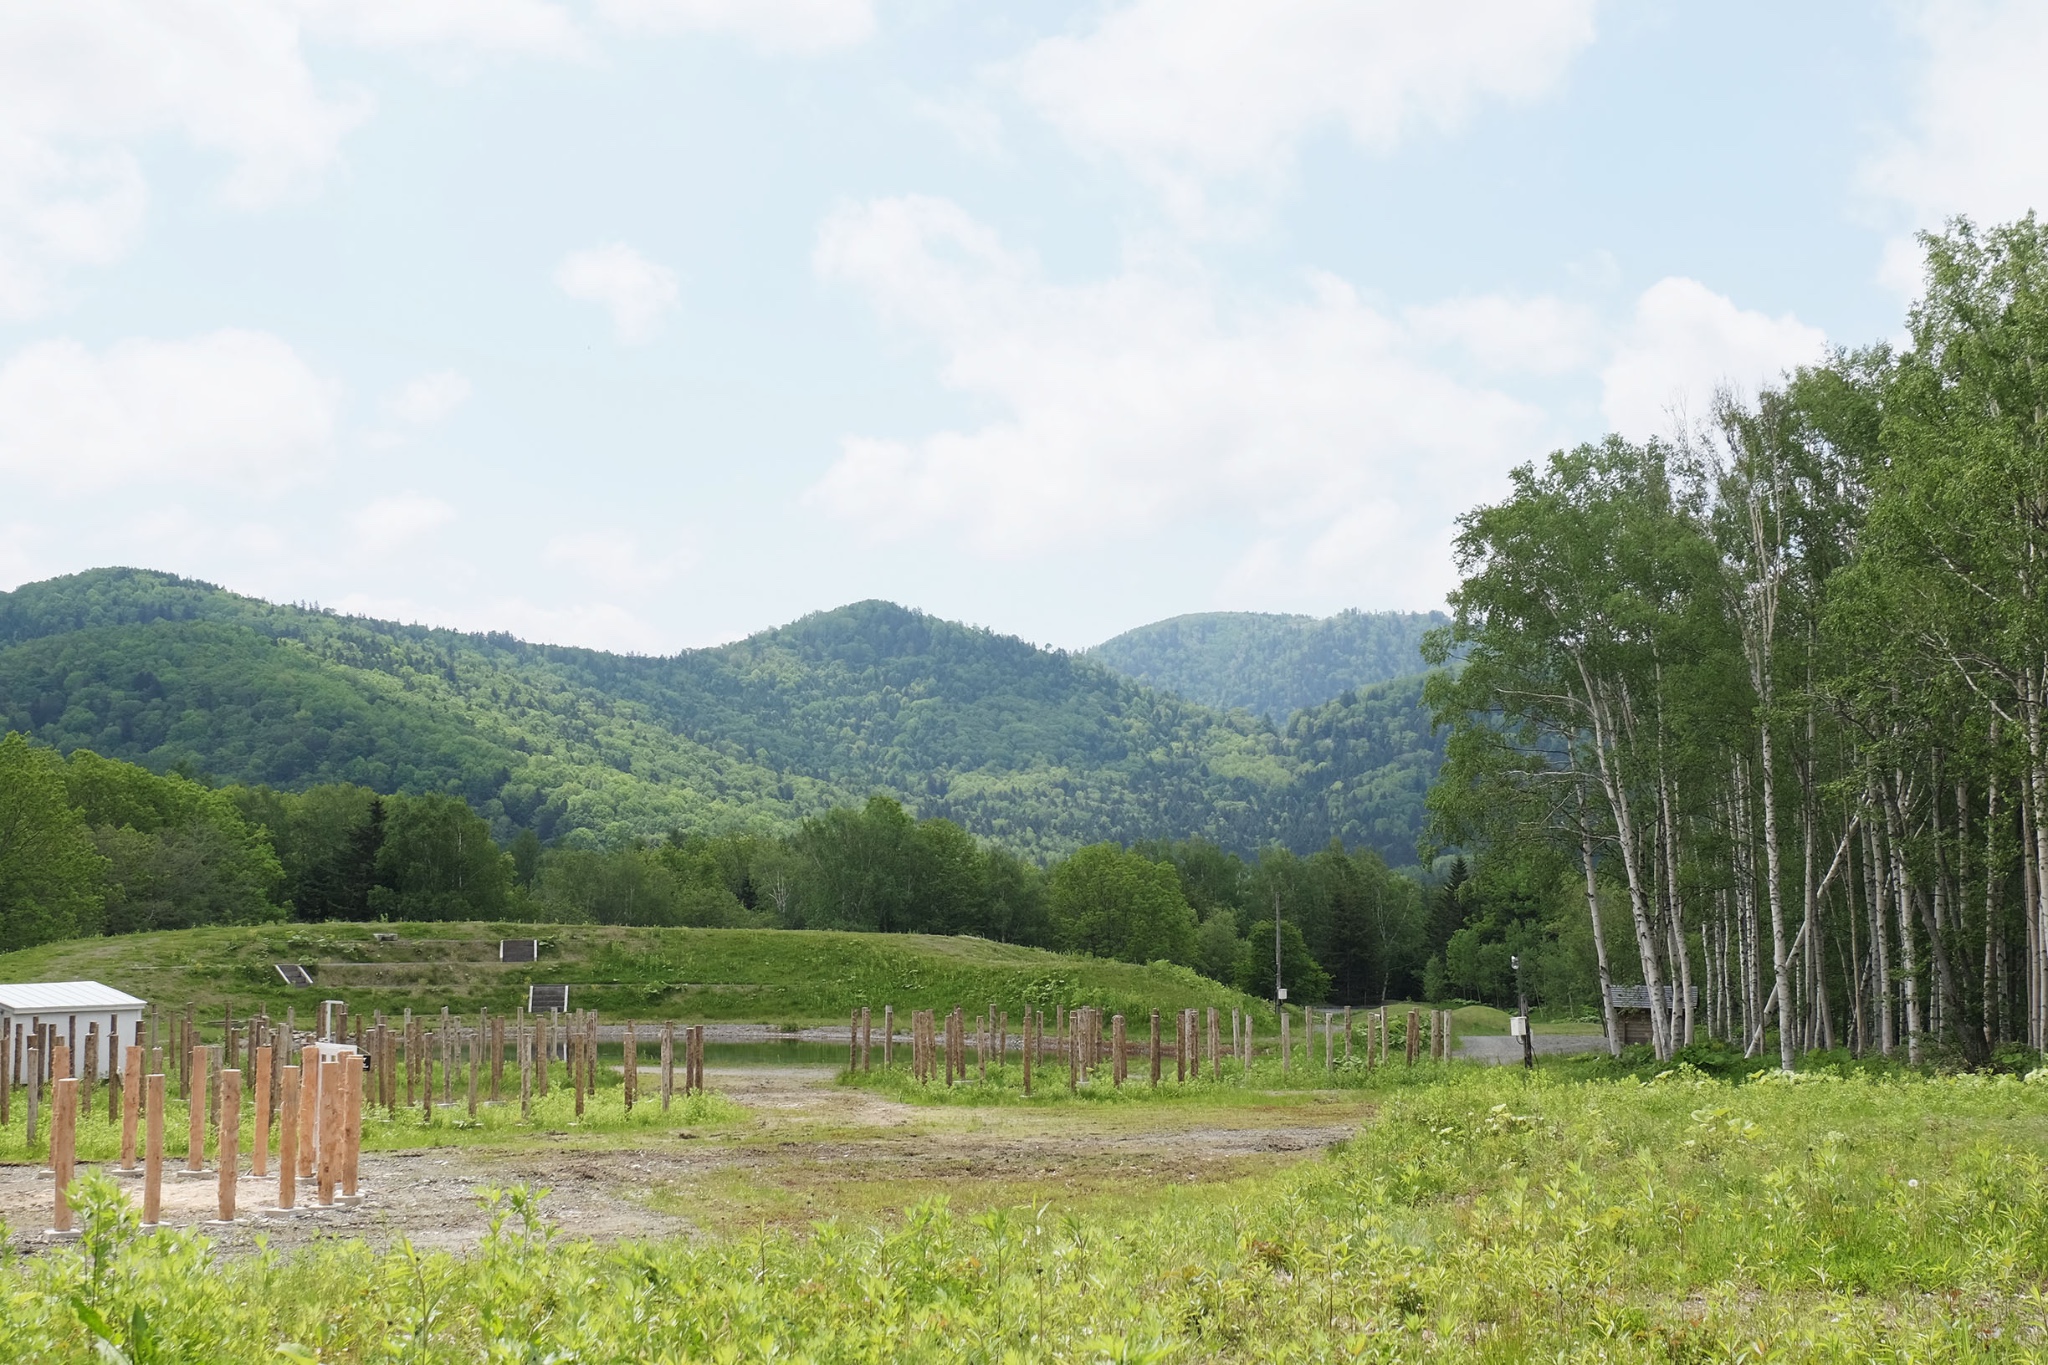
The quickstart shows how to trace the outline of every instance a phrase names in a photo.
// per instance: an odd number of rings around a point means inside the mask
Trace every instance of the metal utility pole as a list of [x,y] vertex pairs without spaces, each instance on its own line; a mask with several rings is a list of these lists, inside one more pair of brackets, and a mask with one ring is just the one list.
[[1511,966],[1515,974],[1525,1068],[1533,1071],[1533,1043],[1519,955],[1513,955],[1511,959]]

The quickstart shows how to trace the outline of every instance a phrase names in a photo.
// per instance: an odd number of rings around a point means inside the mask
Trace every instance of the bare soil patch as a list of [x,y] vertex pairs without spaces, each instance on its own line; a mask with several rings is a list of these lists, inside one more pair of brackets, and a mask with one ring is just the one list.
[[[251,1249],[259,1238],[279,1249],[339,1236],[386,1245],[403,1238],[424,1249],[463,1250],[488,1231],[482,1192],[523,1183],[552,1190],[545,1207],[566,1236],[603,1240],[701,1234],[766,1223],[799,1225],[828,1216],[878,1220],[938,1194],[963,1210],[1048,1202],[1060,1206],[1134,1199],[1150,1189],[1232,1181],[1321,1151],[1352,1133],[1368,1111],[1356,1102],[1224,1108],[1153,1104],[1097,1110],[915,1106],[836,1084],[827,1068],[786,1067],[710,1071],[710,1086],[750,1109],[750,1122],[715,1132],[667,1131],[624,1148],[547,1142],[363,1154],[360,1205],[275,1218],[260,1211],[275,1200],[275,1177],[240,1181],[241,1216],[234,1228],[207,1228],[225,1253]],[[0,1166],[0,1214],[17,1249],[35,1252],[50,1221],[51,1183],[30,1166]],[[215,1182],[173,1180],[166,1173],[163,1221],[179,1228],[198,1225],[215,1213]],[[139,1203],[140,1181],[124,1181]]]

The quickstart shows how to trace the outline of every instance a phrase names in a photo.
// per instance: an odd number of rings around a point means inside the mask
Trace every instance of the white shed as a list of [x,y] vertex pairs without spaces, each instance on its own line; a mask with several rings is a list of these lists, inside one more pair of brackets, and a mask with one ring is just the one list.
[[30,1036],[38,1025],[50,1025],[71,1050],[75,1072],[83,1073],[83,1052],[91,1025],[99,1025],[98,1075],[105,1078],[118,1054],[114,1050],[117,1038],[122,1043],[132,1042],[147,1002],[94,981],[0,984],[0,1038],[5,1038],[5,1064],[0,1070],[11,1078],[17,1061],[17,1029]]

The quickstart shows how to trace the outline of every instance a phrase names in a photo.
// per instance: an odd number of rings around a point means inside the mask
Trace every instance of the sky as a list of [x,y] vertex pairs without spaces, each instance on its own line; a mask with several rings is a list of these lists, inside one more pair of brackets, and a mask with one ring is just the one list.
[[1669,436],[1725,386],[1744,391],[1838,347],[1897,337],[1919,282],[1915,233],[1957,214],[2002,222],[2048,199],[2048,7],[2035,3],[1598,4],[1590,0],[1106,0],[1018,5],[909,0],[12,0],[0,10],[0,589],[111,563],[164,569],[276,601],[649,654],[715,643],[869,596],[1072,649],[1180,612],[1431,609],[1457,581],[1449,547],[1459,513],[1502,493],[1513,466],[1603,434]]

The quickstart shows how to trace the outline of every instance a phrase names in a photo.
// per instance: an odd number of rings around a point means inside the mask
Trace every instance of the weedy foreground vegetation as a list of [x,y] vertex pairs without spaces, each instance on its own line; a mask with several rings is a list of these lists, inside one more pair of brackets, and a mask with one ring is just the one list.
[[824,1220],[803,1231],[595,1246],[556,1234],[539,1190],[494,1191],[493,1233],[467,1257],[342,1243],[220,1260],[198,1233],[139,1235],[121,1193],[97,1178],[86,1187],[83,1242],[0,1265],[0,1359],[28,1361],[835,1361],[2033,1359],[2047,1352],[2048,1076],[1773,1074],[1733,1083],[1680,1067],[1647,1081],[1455,1068],[1432,1083],[1387,1086],[1375,1118],[1337,1152],[1276,1173],[1209,1189],[1133,1188],[1125,1205],[1001,1209],[961,1218],[937,1197],[882,1223]]

